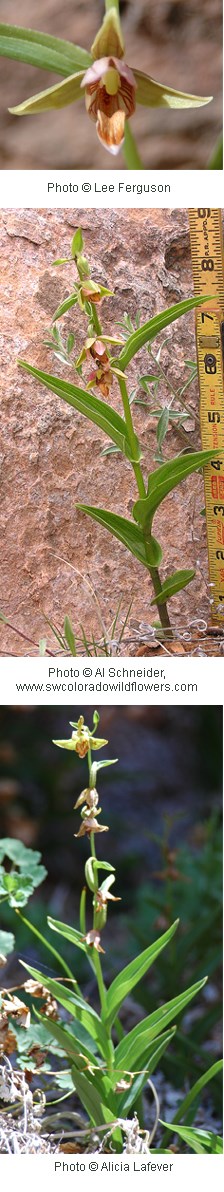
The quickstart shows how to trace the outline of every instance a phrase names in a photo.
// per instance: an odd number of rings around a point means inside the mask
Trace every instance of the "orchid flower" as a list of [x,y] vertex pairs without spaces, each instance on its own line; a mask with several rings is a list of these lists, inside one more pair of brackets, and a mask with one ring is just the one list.
[[149,107],[182,108],[199,107],[210,102],[212,97],[203,97],[187,94],[155,81],[136,67],[127,66],[124,56],[125,50],[119,15],[119,0],[105,0],[106,10],[102,25],[95,38],[89,55],[84,49],[44,34],[5,25],[0,25],[0,54],[15,58],[53,70],[65,76],[61,82],[9,109],[13,115],[31,115],[51,109],[59,109],[73,103],[84,95],[87,114],[95,123],[98,137],[102,145],[113,155],[117,155],[125,141],[126,163],[133,168],[141,168],[141,163],[130,132],[127,128],[127,123],[134,113],[137,104]]

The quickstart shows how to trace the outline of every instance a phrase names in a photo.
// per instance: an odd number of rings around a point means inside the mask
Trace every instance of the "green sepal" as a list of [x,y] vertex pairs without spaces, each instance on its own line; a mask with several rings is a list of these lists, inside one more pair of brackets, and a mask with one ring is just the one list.
[[106,12],[101,26],[92,44],[91,49],[92,58],[95,60],[107,57],[123,58],[124,54],[124,44],[118,9],[114,5]]
[[133,69],[134,76],[137,83],[136,102],[148,107],[160,107],[160,106],[177,109],[182,108],[200,107],[209,103],[213,97],[201,97],[182,92],[158,83],[148,76],[139,70]]
[[9,112],[14,115],[31,115],[46,111],[53,109],[60,109],[74,102],[82,97],[81,84],[85,73],[82,71],[74,74],[60,83],[40,93],[29,98],[13,108],[9,108]]

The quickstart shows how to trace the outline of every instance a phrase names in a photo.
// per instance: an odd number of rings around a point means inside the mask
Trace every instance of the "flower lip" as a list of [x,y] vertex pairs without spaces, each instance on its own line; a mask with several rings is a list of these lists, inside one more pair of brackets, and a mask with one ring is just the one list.
[[125,121],[134,114],[136,103],[136,81],[132,71],[123,60],[112,56],[96,60],[86,72],[81,84],[85,89],[85,101],[88,114],[95,122],[99,140],[112,154],[116,155],[121,147],[125,137]]

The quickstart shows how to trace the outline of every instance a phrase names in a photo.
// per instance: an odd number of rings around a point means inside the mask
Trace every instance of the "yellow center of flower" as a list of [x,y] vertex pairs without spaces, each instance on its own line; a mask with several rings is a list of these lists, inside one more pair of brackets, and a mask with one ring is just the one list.
[[119,88],[120,82],[120,76],[118,72],[115,68],[111,67],[105,72],[103,78],[102,76],[102,81],[101,85],[105,87],[108,95],[113,96],[117,94]]

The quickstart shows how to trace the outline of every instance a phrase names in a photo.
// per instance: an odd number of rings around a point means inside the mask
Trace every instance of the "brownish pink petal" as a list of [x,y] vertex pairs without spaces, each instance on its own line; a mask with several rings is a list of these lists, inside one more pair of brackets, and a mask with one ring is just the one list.
[[97,930],[93,929],[86,934],[85,940],[88,946],[95,947],[98,952],[104,952],[104,950],[101,946],[100,941],[100,934]]

